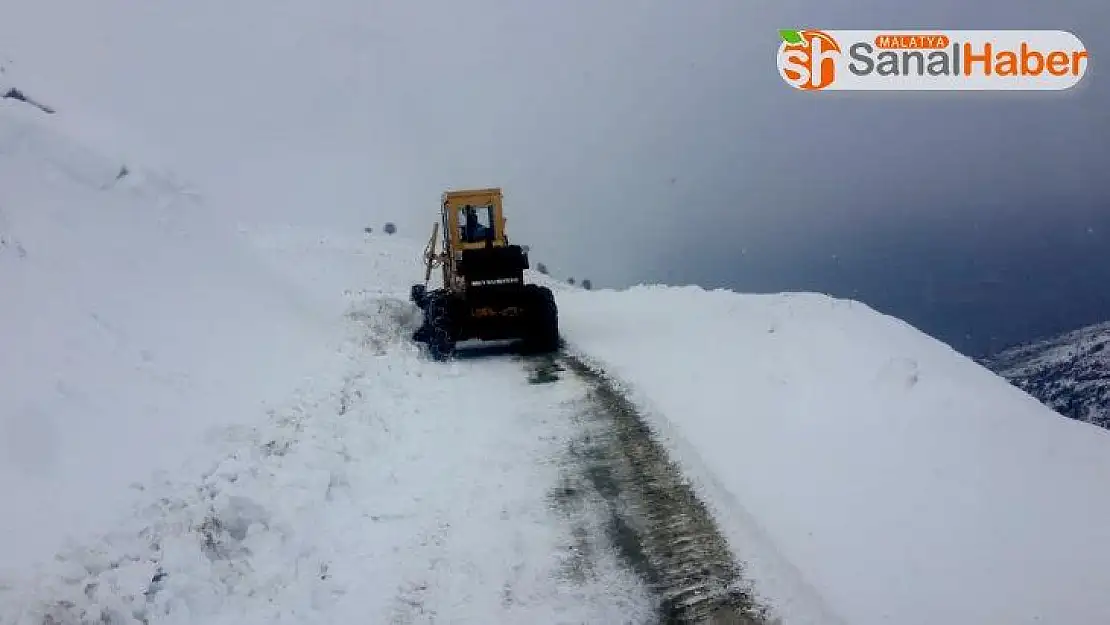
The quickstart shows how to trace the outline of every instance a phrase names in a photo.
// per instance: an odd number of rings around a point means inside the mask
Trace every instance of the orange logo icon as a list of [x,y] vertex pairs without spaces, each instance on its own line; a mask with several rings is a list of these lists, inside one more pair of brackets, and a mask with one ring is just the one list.
[[842,51],[837,41],[827,33],[820,30],[779,30],[781,41],[778,53],[778,66],[781,77],[793,87],[808,91],[824,89],[836,80],[836,60]]

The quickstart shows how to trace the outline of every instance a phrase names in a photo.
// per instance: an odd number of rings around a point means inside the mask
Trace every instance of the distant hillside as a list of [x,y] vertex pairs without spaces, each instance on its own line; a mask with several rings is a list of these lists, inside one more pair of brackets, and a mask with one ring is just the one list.
[[1063,415],[1110,429],[1110,321],[1082,328],[1050,338],[1013,347],[983,360],[983,364]]

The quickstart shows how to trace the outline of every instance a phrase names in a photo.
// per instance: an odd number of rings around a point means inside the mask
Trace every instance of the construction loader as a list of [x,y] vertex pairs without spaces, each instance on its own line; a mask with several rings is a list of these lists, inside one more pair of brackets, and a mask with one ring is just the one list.
[[[488,341],[513,340],[528,353],[543,353],[557,350],[560,345],[557,307],[552,291],[545,286],[525,283],[524,270],[529,268],[528,252],[519,245],[510,244],[505,231],[501,188],[446,191],[442,196],[440,222],[433,224],[432,233],[424,252],[425,266],[424,283],[412,285],[411,299],[423,312],[423,323],[412,338],[427,345],[433,358],[444,360],[454,355],[458,342],[473,340]],[[442,269],[442,287],[432,290],[427,289],[435,267]]]

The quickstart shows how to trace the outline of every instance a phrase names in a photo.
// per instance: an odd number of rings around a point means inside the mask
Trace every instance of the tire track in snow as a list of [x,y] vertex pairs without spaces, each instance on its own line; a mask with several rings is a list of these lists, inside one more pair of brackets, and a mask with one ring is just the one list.
[[[548,494],[555,489],[562,471],[556,460],[576,432],[569,417],[587,390],[580,380],[553,375],[528,377],[522,370],[520,356],[488,350],[473,359],[463,357],[444,363],[405,353],[408,347],[388,353],[389,367],[402,372],[395,396],[408,394],[393,437],[406,453],[381,460],[396,477],[396,484],[373,489],[380,492],[394,491],[398,494],[385,499],[404,501],[406,490],[420,511],[406,520],[389,524],[398,535],[393,548],[404,557],[391,556],[389,565],[375,567],[379,581],[395,590],[376,622],[405,623],[459,622],[582,623],[641,623],[651,618],[651,599],[641,582],[623,567],[617,554],[604,542],[602,509],[589,505],[573,510],[557,508]],[[380,314],[366,319],[369,335],[382,326]],[[365,344],[375,352],[382,341],[371,338]]]
[[548,495],[561,476],[556,459],[575,433],[566,414],[586,390],[579,380],[565,379],[554,384],[530,385],[517,359],[448,363],[429,362],[408,341],[410,314],[407,302],[381,298],[357,304],[348,319],[354,332],[335,371],[319,377],[270,418],[226,433],[210,463],[144,487],[143,503],[113,532],[63,553],[40,574],[0,591],[0,622],[22,625],[101,625],[317,623],[640,623],[651,620],[652,606],[648,592],[597,535],[603,516],[590,506],[571,514],[554,509]]
[[562,355],[555,361],[563,364],[592,387],[576,418],[583,432],[570,451],[578,462],[578,472],[567,478],[563,495],[567,499],[579,498],[583,489],[595,491],[608,503],[608,535],[631,568],[644,578],[659,600],[658,617],[663,624],[759,625],[768,622],[767,609],[756,601],[728,545],[709,512],[682,477],[631,402],[598,373],[573,356]]
[[[516,357],[442,363],[426,360],[405,339],[413,315],[404,301],[379,298],[359,303],[348,317],[358,334],[344,350],[351,364],[342,377],[326,378],[264,422],[226,439],[228,455],[200,475],[152,485],[147,506],[105,539],[60,555],[54,569],[25,586],[0,592],[18,594],[12,621],[26,625],[204,623],[211,625],[344,622],[691,623],[720,608],[743,604],[728,554],[703,510],[697,507],[636,420],[634,410],[570,360],[533,360],[525,371]],[[683,591],[714,589],[718,592],[685,604]],[[712,563],[707,574],[689,566]],[[560,362],[579,375],[562,375]]]

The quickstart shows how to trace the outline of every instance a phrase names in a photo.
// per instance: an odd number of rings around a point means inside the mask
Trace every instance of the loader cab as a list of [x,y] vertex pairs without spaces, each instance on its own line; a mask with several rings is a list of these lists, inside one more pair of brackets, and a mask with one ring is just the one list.
[[500,189],[480,189],[445,193],[443,199],[444,233],[450,240],[446,242],[448,248],[459,253],[463,250],[506,246],[508,242],[504,233],[504,219],[502,213],[502,195]]
[[444,267],[444,283],[453,285],[456,290],[492,286],[518,286],[523,284],[523,270],[528,268],[527,254],[518,246],[510,245],[505,232],[505,220],[502,213],[502,194],[499,188],[447,192],[442,199],[444,243],[449,252]]
[[447,191],[442,198],[442,210],[444,247],[449,256],[444,266],[444,284],[451,283],[456,290],[466,288],[467,281],[465,276],[476,263],[464,261],[464,257],[472,257],[480,250],[507,246],[507,240],[504,235],[504,220],[502,214],[502,193],[498,188]]

